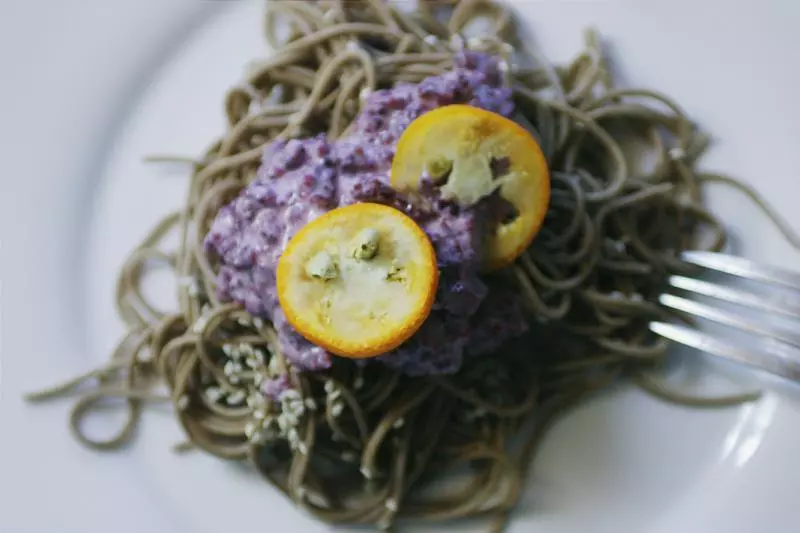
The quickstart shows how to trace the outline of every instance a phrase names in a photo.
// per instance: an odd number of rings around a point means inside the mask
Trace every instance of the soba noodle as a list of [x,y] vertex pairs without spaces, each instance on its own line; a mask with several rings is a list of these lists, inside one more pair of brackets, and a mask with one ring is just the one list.
[[[486,0],[457,1],[449,18],[440,16],[453,2],[423,2],[416,12],[401,11],[379,0],[270,1],[264,24],[275,55],[251,67],[244,83],[231,89],[225,101],[229,129],[200,159],[153,158],[190,164],[193,170],[184,208],[167,216],[130,255],[117,282],[117,309],[128,330],[106,366],[30,397],[34,401],[68,394],[93,379],[94,387],[82,392],[69,420],[74,434],[84,445],[101,450],[118,448],[132,439],[145,403],[170,400],[189,441],[180,449],[197,448],[226,459],[250,461],[269,481],[307,511],[328,523],[371,524],[390,530],[398,519],[437,521],[476,516],[492,517],[491,531],[501,531],[520,494],[528,467],[549,424],[568,408],[623,375],[631,375],[648,390],[673,401],[697,405],[726,405],[753,399],[753,395],[709,399],[689,397],[669,390],[646,372],[664,363],[669,343],[647,331],[652,318],[678,319],[656,304],[667,274],[686,270],[679,252],[697,248],[721,251],[727,238],[721,223],[703,207],[702,186],[707,180],[735,184],[777,219],[754,191],[725,177],[697,173],[696,164],[709,140],[672,100],[658,92],[615,87],[598,35],[587,31],[585,47],[570,64],[555,68],[535,54],[533,69],[515,67],[522,59],[509,11]],[[266,401],[257,391],[261,379],[287,367],[271,325],[215,297],[216,263],[204,253],[202,242],[218,209],[254,180],[264,145],[275,139],[324,133],[340,137],[359,111],[363,94],[401,82],[416,82],[451,69],[454,49],[464,46],[503,56],[521,122],[534,127],[552,172],[552,204],[543,229],[531,248],[495,282],[517,283],[530,315],[533,333],[494,356],[468,359],[458,375],[408,378],[378,363],[361,367],[338,357],[329,372],[290,372],[298,392],[279,404]],[[155,262],[173,269],[179,281],[179,311],[163,312],[147,301],[142,290],[143,274]],[[116,435],[104,440],[93,439],[81,429],[84,418],[109,398],[123,399],[128,419]],[[440,491],[429,488],[454,473],[461,482]],[[172,231],[179,233],[179,248],[165,251],[164,239]],[[461,38],[480,22],[487,29],[477,38]],[[779,221],[780,228],[799,245],[791,230]],[[168,395],[156,392],[166,382]]]

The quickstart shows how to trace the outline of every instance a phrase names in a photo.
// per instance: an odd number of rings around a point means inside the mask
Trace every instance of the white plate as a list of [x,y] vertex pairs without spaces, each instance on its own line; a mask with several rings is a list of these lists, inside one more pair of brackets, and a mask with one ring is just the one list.
[[[89,453],[71,440],[65,427],[66,403],[33,408],[22,404],[20,394],[104,361],[121,328],[112,307],[113,280],[125,254],[157,217],[180,204],[186,177],[141,164],[141,157],[154,152],[198,154],[223,128],[222,95],[238,79],[246,62],[268,53],[259,35],[261,3],[176,0],[17,2],[0,6],[0,140],[2,340],[0,394],[0,533],[209,532],[241,530],[319,532],[328,530],[294,509],[267,486],[238,467],[196,454],[177,458],[169,448],[181,435],[167,412],[154,411],[146,417],[135,446],[116,454]],[[723,531],[730,533],[794,531],[800,518],[800,478],[792,466],[800,436],[800,403],[787,392],[773,391],[753,406],[715,411],[689,410],[665,405],[632,390],[619,390],[580,408],[552,432],[531,474],[531,484],[511,531],[654,533]],[[719,138],[707,164],[750,180],[799,228],[800,122],[796,52],[800,47],[800,3],[713,0],[652,2],[574,1],[514,2],[546,53],[556,60],[566,59],[579,47],[581,27],[594,23],[610,40],[626,83],[654,87],[674,96]],[[800,263],[762,216],[735,192],[718,191],[711,204],[733,227],[745,254],[780,264]],[[704,372],[701,386],[719,387],[721,380]]]

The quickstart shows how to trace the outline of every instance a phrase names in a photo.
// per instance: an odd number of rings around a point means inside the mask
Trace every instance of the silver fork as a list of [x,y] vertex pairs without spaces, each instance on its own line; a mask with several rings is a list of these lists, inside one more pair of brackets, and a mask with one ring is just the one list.
[[659,299],[661,304],[674,310],[746,332],[752,335],[752,343],[745,346],[678,324],[663,322],[650,322],[650,329],[661,336],[704,352],[766,371],[794,381],[800,381],[800,273],[758,264],[749,260],[719,253],[691,251],[681,254],[684,262],[729,275],[779,287],[785,291],[779,295],[762,295],[750,291],[679,275],[671,276],[668,281],[672,288],[764,313],[783,316],[797,321],[796,327],[791,330],[757,323],[734,312],[676,295],[671,292],[662,294]]

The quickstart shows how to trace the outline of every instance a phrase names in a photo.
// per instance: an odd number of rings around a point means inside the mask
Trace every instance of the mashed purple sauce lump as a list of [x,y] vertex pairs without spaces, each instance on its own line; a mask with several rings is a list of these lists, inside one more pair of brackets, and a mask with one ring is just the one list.
[[235,200],[221,209],[204,242],[208,251],[217,254],[222,264],[218,278],[218,295],[222,300],[239,302],[254,315],[270,320],[277,330],[283,353],[299,369],[314,370],[330,368],[332,355],[304,339],[290,326],[278,303],[276,287],[276,265],[287,242],[305,224],[334,207],[361,202],[375,202],[391,205],[405,212],[420,224],[434,244],[441,273],[440,285],[433,311],[416,335],[398,349],[377,359],[409,375],[453,373],[459,369],[465,356],[487,354],[528,329],[516,295],[496,288],[489,289],[477,275],[482,255],[483,232],[492,225],[491,210],[482,204],[465,209],[441,201],[434,186],[426,188],[421,199],[412,204],[389,187],[390,169],[398,139],[409,123],[426,112],[453,103],[468,104],[510,117],[514,110],[511,90],[503,86],[497,59],[471,51],[458,55],[455,70],[424,80],[420,84],[404,84],[370,95],[349,136],[333,142],[324,136],[276,142],[266,148],[257,179]]

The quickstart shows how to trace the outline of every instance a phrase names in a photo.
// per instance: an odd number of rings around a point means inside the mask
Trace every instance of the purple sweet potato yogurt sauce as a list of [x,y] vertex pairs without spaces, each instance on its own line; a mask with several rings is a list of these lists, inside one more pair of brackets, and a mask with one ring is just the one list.
[[452,71],[426,79],[418,84],[403,84],[371,94],[348,136],[334,141],[321,135],[311,138],[274,142],[265,149],[257,179],[229,204],[220,210],[205,240],[206,250],[220,258],[217,294],[222,300],[239,302],[252,314],[274,323],[284,355],[299,370],[318,370],[330,367],[333,355],[307,341],[290,326],[279,305],[276,287],[276,264],[286,244],[303,225],[333,208],[359,202],[375,202],[397,207],[419,223],[434,244],[441,274],[435,306],[426,322],[410,340],[395,350],[376,359],[411,376],[457,372],[464,358],[489,353],[527,329],[516,294],[486,285],[479,275],[485,231],[492,226],[492,209],[481,203],[466,209],[440,200],[435,187],[423,187],[422,194],[412,201],[395,192],[388,183],[396,143],[407,126],[419,116],[438,107],[459,103],[478,107],[509,117],[514,109],[511,89],[504,87],[497,60],[481,53],[461,52]]

